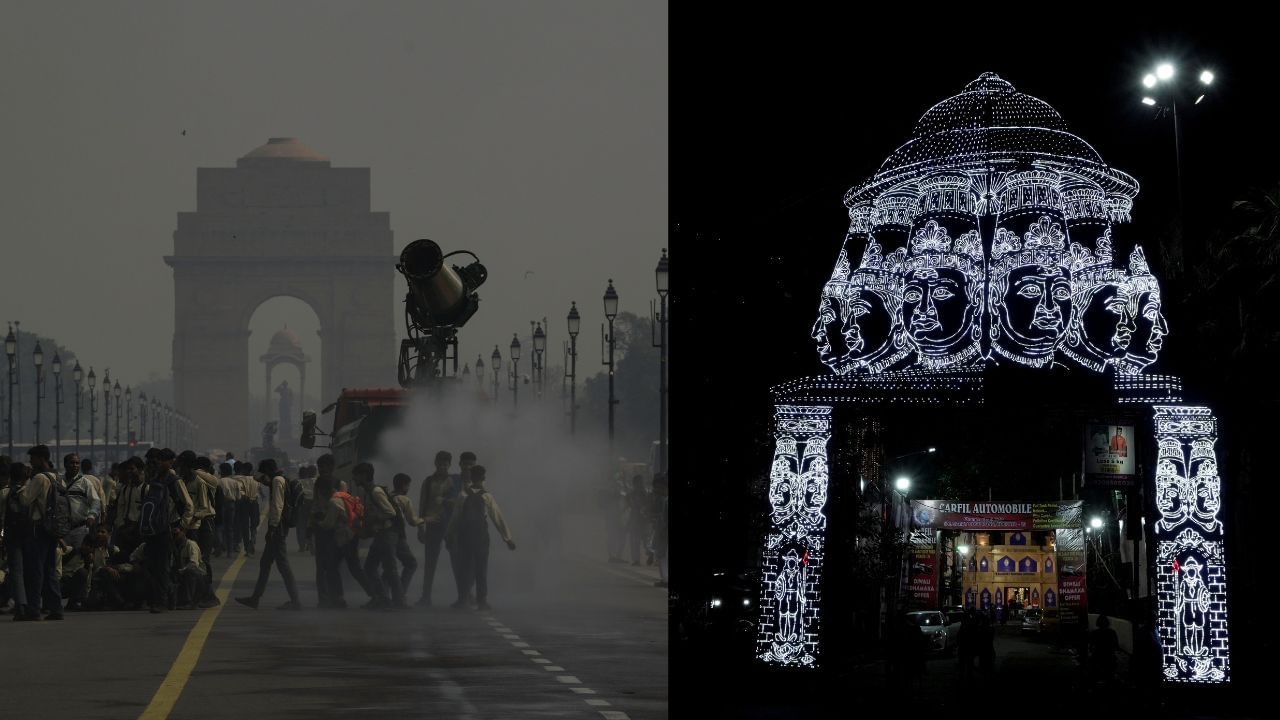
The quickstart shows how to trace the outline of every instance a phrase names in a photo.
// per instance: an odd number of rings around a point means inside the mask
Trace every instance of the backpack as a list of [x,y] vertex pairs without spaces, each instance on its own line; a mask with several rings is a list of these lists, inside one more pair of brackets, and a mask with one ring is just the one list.
[[170,478],[166,476],[162,482],[160,478],[154,478],[144,483],[143,496],[140,504],[139,527],[142,537],[153,537],[169,532],[171,520],[169,516],[170,496]]
[[5,534],[6,542],[14,543],[13,548],[17,550],[17,544],[31,537],[32,529],[29,513],[22,503],[20,492],[17,488],[11,488],[4,507],[0,511],[5,513]]
[[364,508],[362,501],[357,497],[345,491],[337,491],[333,495],[342,500],[346,508],[346,524],[338,528],[335,536],[339,546],[344,545],[359,534],[363,524]]
[[49,477],[50,487],[44,515],[42,519],[42,527],[49,535],[55,538],[64,538],[70,531],[72,526],[70,500],[66,486],[58,481],[55,475],[48,473],[40,473]]
[[389,489],[383,486],[383,490],[386,494],[396,514],[393,525],[397,530],[400,537],[405,537],[406,520],[401,505],[395,499],[396,495],[392,494]]
[[459,530],[464,537],[474,537],[482,535],[487,539],[487,530],[485,512],[484,491],[473,493],[467,493],[461,507],[459,521]]
[[286,528],[294,528],[301,513],[301,503],[304,496],[302,483],[297,479],[285,479],[286,486],[281,521],[281,527]]

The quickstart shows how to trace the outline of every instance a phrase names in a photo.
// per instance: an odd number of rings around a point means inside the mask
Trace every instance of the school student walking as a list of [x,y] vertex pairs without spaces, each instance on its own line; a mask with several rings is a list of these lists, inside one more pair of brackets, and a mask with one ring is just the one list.
[[[365,607],[371,609],[404,608],[403,591],[396,567],[395,552],[397,537],[395,525],[398,519],[398,513],[385,488],[374,485],[374,469],[370,463],[360,463],[352,469],[353,478],[361,492],[361,497],[364,508],[364,530],[372,539],[364,567],[364,574],[373,597]],[[381,566],[381,576],[377,570]]]
[[289,502],[297,499],[290,496],[301,491],[300,486],[292,492],[287,480],[280,472],[274,459],[264,459],[259,464],[257,480],[269,488],[269,501],[267,519],[268,526],[260,563],[259,575],[252,596],[236,598],[237,602],[256,609],[264,593],[273,563],[277,568],[284,581],[290,600],[277,608],[281,610],[302,610],[287,552],[287,533],[293,522],[292,513],[296,511],[296,504]]
[[409,475],[401,473],[394,476],[391,500],[397,511],[397,518],[394,522],[396,533],[395,555],[401,566],[400,585],[403,591],[407,593],[412,577],[417,570],[418,564],[407,542],[407,526],[411,525],[416,528],[424,526],[424,520],[414,514],[411,501],[407,494],[411,479]]
[[459,561],[462,575],[458,599],[451,607],[460,609],[466,606],[466,600],[474,583],[477,609],[484,611],[491,609],[487,602],[487,568],[489,549],[488,523],[492,522],[509,549],[515,550],[516,546],[495,499],[484,487],[486,471],[483,466],[477,465],[470,469],[470,482],[459,499],[446,533],[448,541]]

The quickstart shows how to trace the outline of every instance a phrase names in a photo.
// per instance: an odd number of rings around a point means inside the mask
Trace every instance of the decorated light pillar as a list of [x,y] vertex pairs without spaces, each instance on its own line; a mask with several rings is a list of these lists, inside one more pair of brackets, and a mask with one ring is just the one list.
[[767,536],[763,556],[763,585],[760,605],[761,618],[756,657],[767,663],[784,666],[817,667],[819,658],[820,589],[826,524],[825,510],[829,476],[827,448],[832,432],[832,408],[828,406],[777,405],[775,419],[775,450],[770,476],[771,530]]
[[1154,406],[1154,426],[1157,449],[1153,532],[1156,552],[1156,625],[1161,651],[1161,669],[1164,682],[1185,683],[1224,683],[1230,680],[1228,633],[1227,584],[1223,525],[1221,519],[1221,480],[1218,470],[1215,446],[1218,435],[1217,420],[1206,406]]

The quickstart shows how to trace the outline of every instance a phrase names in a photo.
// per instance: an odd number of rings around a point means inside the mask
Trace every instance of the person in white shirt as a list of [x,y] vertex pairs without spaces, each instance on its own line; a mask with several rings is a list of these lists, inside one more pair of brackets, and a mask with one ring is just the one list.
[[[81,465],[79,455],[75,453],[69,453],[63,457],[65,473],[64,479],[67,489],[71,513],[72,534],[68,536],[67,542],[78,549],[81,539],[101,521],[104,503],[97,485],[91,477],[83,474],[80,470]],[[86,528],[80,532],[75,532],[79,528]]]

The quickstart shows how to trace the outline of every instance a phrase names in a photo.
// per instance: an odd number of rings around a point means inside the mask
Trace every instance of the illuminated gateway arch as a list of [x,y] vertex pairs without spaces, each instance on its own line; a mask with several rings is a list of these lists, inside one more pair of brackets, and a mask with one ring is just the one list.
[[1160,287],[1139,244],[1123,250],[1112,239],[1112,225],[1128,222],[1138,185],[1133,177],[1108,166],[1088,143],[1071,133],[1055,109],[987,72],[955,96],[934,105],[873,177],[844,195],[851,223],[833,272],[823,289],[812,336],[830,375],[799,379],[774,387],[776,445],[770,475],[771,528],[765,543],[757,659],[781,666],[818,667],[820,657],[821,581],[825,539],[829,444],[855,441],[837,436],[833,414],[844,408],[980,406],[987,381],[1008,369],[1066,368],[1102,379],[1115,402],[1144,412],[1156,458],[1144,479],[1155,510],[1148,520],[1155,542],[1156,616],[1165,682],[1220,683],[1229,681],[1224,537],[1216,457],[1217,423],[1209,408],[1183,404],[1179,378],[1149,374],[1169,329],[1161,310]]

